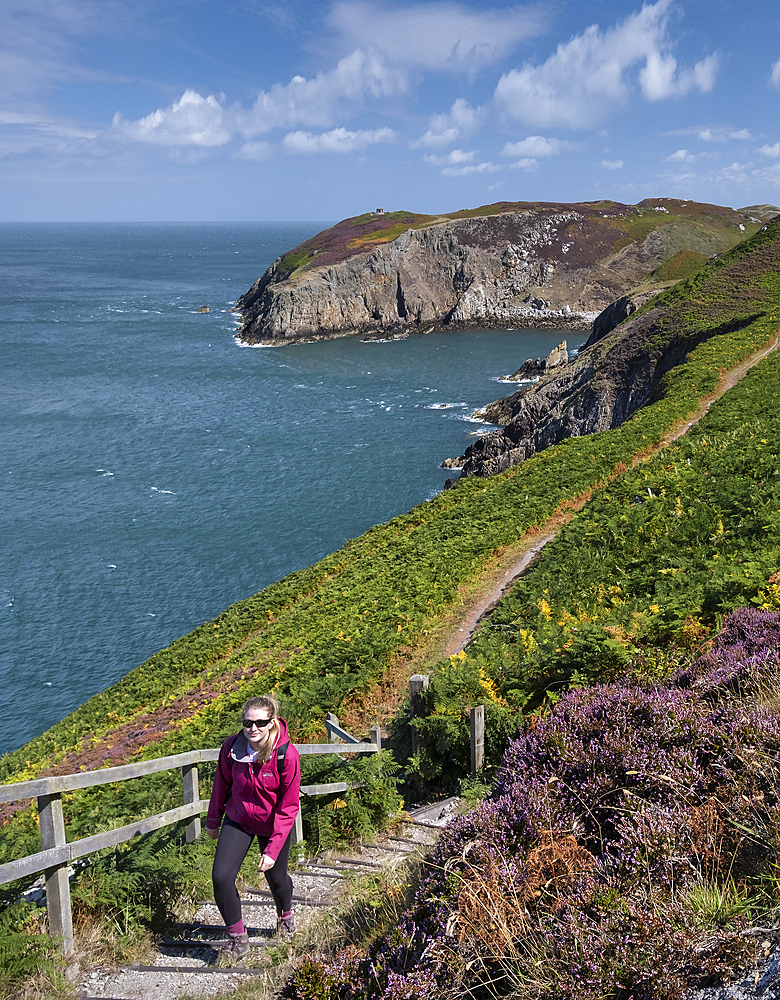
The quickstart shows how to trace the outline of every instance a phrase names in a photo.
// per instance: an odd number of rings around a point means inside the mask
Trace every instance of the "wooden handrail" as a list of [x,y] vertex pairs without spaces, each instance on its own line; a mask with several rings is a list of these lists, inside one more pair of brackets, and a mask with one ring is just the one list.
[[185,753],[122,765],[65,775],[44,777],[30,781],[0,785],[0,802],[4,802],[75,790],[134,778],[206,761],[217,760],[219,749],[192,750]]
[[[130,779],[203,762],[217,761],[220,748],[189,751],[185,753],[122,765],[65,775],[46,777],[29,781],[0,785],[0,803],[76,790]],[[300,755],[356,753],[376,753],[376,743],[355,741],[343,744],[294,744]]]

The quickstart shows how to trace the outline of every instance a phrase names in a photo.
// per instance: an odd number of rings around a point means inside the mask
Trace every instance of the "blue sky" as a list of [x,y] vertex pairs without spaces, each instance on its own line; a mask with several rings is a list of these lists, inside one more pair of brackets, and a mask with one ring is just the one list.
[[335,220],[379,207],[435,213],[502,200],[581,201],[607,197],[631,203],[650,196],[681,197],[737,207],[780,200],[780,7],[775,0],[661,0],[647,4],[606,0],[531,3],[359,0],[314,0],[3,0],[0,21],[0,220],[98,221],[103,220]]

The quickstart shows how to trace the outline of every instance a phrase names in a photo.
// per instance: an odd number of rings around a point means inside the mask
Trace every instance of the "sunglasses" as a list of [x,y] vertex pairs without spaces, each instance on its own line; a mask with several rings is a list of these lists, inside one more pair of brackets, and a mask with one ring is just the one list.
[[269,725],[274,720],[270,718],[268,719],[251,720],[245,719],[243,721],[243,727],[250,730],[253,726],[262,729]]

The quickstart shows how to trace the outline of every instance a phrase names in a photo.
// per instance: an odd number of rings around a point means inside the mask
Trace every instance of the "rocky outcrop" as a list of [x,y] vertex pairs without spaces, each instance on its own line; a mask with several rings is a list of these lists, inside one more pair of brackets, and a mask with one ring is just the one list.
[[[282,344],[355,334],[392,337],[443,328],[521,328],[587,330],[601,311],[667,260],[689,236],[702,242],[702,224],[697,223],[703,207],[714,211],[718,219],[717,234],[706,238],[730,245],[744,235],[743,217],[731,209],[665,201],[675,212],[698,212],[696,228],[688,224],[688,218],[648,202],[638,206],[603,203],[575,205],[491,206],[468,218],[437,217],[430,224],[406,213],[394,231],[387,215],[380,224],[390,229],[370,231],[381,222],[364,217],[345,221],[277,260],[237,303],[243,323],[238,340],[254,344]],[[406,224],[410,227],[391,240],[390,236]],[[655,227],[648,233],[648,216]]]
[[[578,220],[577,213],[527,213],[510,213],[486,219],[466,219],[405,232],[394,241],[330,266],[309,270],[299,277],[279,281],[276,263],[239,302],[245,323],[239,337],[243,342],[272,344],[379,331],[393,335],[403,330],[489,326],[588,329],[615,289],[583,297],[567,284],[565,294],[554,247],[560,243],[567,226]],[[526,303],[530,289],[549,286],[543,306],[536,300]]]
[[584,346],[588,347],[600,340],[652,298],[659,290],[654,288],[649,290],[619,297],[600,313],[594,321],[591,334]]
[[537,378],[568,362],[567,342],[565,340],[555,348],[543,359],[529,359],[513,374],[505,377],[503,381],[522,381]]
[[569,438],[617,427],[636,410],[652,401],[666,372],[683,361],[687,347],[673,337],[666,336],[666,346],[659,350],[648,346],[662,331],[659,321],[664,310],[656,309],[627,322],[614,334],[585,349],[564,367],[510,396],[492,403],[481,412],[483,419],[506,425],[502,429],[479,439],[465,451],[461,476],[490,475],[520,463],[535,453]]

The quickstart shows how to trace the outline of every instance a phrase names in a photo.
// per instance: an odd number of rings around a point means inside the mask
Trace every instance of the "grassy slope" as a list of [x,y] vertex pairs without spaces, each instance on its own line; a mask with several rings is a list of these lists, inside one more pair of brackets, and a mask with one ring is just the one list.
[[[735,332],[706,339],[692,352],[686,364],[668,374],[665,399],[639,412],[618,430],[566,442],[501,475],[487,479],[473,479],[364,534],[320,562],[227,609],[222,615],[171,645],[38,738],[0,760],[0,780],[17,781],[56,769],[65,772],[141,757],[158,756],[197,746],[212,746],[233,727],[236,710],[247,696],[272,688],[282,695],[297,739],[315,734],[325,710],[338,710],[395,671],[398,656],[424,642],[441,615],[458,602],[460,589],[475,580],[494,553],[551,517],[561,505],[588,490],[596,490],[692,412],[716,386],[721,372],[771,340],[780,314],[780,223],[771,226],[662,297],[668,308],[668,335],[698,341],[703,328],[719,328],[747,312],[754,318]],[[7,858],[21,852],[20,816],[0,830],[0,854]],[[115,806],[113,822],[132,815],[139,803]],[[72,820],[84,810],[75,796],[65,807]],[[100,815],[97,791],[93,793],[95,815]]]

